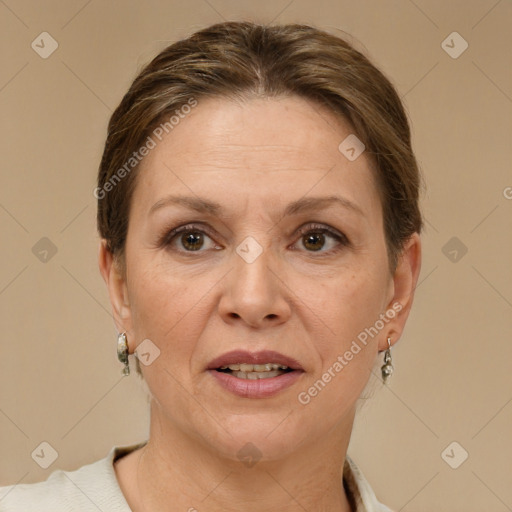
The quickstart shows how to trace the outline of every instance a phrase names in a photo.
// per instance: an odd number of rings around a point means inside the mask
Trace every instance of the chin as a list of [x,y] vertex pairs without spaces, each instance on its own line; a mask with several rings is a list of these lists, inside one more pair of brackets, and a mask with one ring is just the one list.
[[223,428],[217,424],[215,428],[217,433],[213,438],[211,434],[207,437],[211,449],[217,452],[224,458],[238,462],[244,462],[246,458],[264,461],[278,460],[284,458],[297,449],[308,436],[303,430],[299,432],[293,429],[298,426],[284,420],[289,412],[278,414],[271,414],[259,413],[243,415],[232,415],[223,422]]

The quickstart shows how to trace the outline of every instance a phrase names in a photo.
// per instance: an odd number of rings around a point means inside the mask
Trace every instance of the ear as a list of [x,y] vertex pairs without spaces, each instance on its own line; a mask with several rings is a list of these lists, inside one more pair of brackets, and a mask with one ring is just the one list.
[[114,322],[119,333],[127,332],[127,337],[128,343],[131,338],[132,319],[125,277],[107,246],[106,240],[102,238],[99,248],[98,260],[100,272],[107,286],[108,291],[113,313]]
[[[392,346],[401,336],[411,309],[415,290],[421,267],[421,241],[418,233],[414,233],[404,247],[398,261],[396,269],[393,276],[391,289],[392,297],[387,306],[387,310],[395,311],[396,315],[386,324]],[[387,338],[380,341],[379,351],[386,350],[388,347]]]

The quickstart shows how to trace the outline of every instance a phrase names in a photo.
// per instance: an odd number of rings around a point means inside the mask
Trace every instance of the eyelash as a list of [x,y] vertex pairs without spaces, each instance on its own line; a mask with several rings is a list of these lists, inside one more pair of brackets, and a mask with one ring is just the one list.
[[[321,257],[325,255],[330,255],[336,253],[345,247],[350,246],[350,242],[345,235],[325,226],[320,224],[312,223],[300,228],[296,233],[299,238],[309,233],[320,234],[327,234],[336,240],[339,244],[338,246],[327,251],[318,251],[317,257]],[[189,232],[198,232],[206,235],[210,238],[212,238],[208,231],[210,231],[203,226],[195,224],[188,224],[173,229],[170,231],[164,233],[159,242],[159,247],[170,247],[172,242],[178,235]],[[181,250],[177,250],[177,252],[194,255],[198,253],[205,252],[200,250],[196,251]],[[310,253],[315,254],[315,251],[305,251]]]

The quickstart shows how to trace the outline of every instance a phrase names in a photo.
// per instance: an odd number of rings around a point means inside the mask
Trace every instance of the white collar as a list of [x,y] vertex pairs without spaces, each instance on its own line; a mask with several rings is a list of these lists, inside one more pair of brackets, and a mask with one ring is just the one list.
[[[114,464],[115,460],[134,451],[148,443],[143,442],[126,446],[113,446],[106,457],[72,471],[54,470],[46,481],[29,484],[19,484],[0,489],[0,504],[2,511],[11,512],[22,510],[37,510],[41,512],[66,512],[72,504],[73,510],[90,511],[104,510],[110,512],[132,512],[120,487],[115,471]],[[347,456],[344,463],[342,482],[354,512],[392,512],[389,508],[379,502],[369,484],[355,463]]]

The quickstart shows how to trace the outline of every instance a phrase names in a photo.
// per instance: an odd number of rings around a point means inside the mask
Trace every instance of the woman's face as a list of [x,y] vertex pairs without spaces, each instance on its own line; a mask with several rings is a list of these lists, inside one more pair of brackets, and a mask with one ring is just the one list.
[[[120,333],[126,330],[131,352],[145,339],[141,368],[154,400],[151,419],[232,459],[248,441],[266,457],[279,459],[299,446],[351,428],[356,402],[368,380],[378,351],[387,348],[387,335],[395,342],[403,330],[419,268],[419,240],[414,238],[415,253],[393,275],[389,274],[381,204],[365,152],[354,160],[350,150],[343,155],[338,146],[352,133],[350,127],[316,104],[294,97],[275,99],[252,99],[243,104],[221,99],[204,99],[153,147],[142,162],[132,201],[126,245],[126,280],[110,287]],[[283,363],[276,354],[257,356],[260,351],[273,351],[296,362],[294,371],[262,379],[266,374],[237,376],[236,371],[220,372],[216,368],[232,363]],[[221,356],[235,350],[249,352],[226,361]],[[184,232],[169,236],[170,230],[189,225]],[[322,200],[334,196],[341,200]]]

